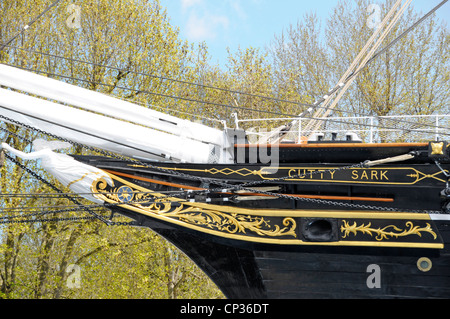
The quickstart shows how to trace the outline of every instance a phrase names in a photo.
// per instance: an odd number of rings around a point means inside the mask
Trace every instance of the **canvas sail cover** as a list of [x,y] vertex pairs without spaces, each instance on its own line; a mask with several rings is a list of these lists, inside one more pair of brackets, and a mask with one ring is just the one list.
[[128,156],[144,159],[163,161],[174,161],[200,163],[210,163],[212,153],[217,152],[224,148],[224,135],[222,131],[197,123],[190,122],[102,94],[12,67],[0,64],[0,84],[8,89],[0,89],[0,114],[8,118],[69,140]]

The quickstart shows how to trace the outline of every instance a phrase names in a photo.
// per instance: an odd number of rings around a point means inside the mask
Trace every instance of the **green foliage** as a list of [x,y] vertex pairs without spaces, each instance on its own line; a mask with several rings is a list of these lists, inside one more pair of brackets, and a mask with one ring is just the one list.
[[[360,73],[339,104],[337,108],[359,114],[369,114],[381,116],[388,115],[415,114],[419,115],[445,112],[449,102],[449,88],[448,84],[450,59],[448,38],[449,32],[446,26],[438,21],[435,16],[421,24],[374,61]],[[295,26],[291,26],[273,41],[270,51],[279,90],[283,96],[289,96],[310,103],[322,97],[330,88],[335,86],[374,32],[367,24],[368,14],[367,9],[374,1],[364,0],[345,0],[338,3],[323,29],[316,15],[307,15]],[[395,39],[423,15],[416,13],[412,4],[386,38],[379,49],[383,48]],[[381,5],[381,19],[385,16],[394,4],[395,0],[390,0]],[[348,116],[348,112],[344,114],[337,112],[337,115]]]
[[[158,0],[63,0],[0,54],[0,62],[40,72],[56,79],[101,92],[170,114],[220,128],[224,120],[228,126],[234,126],[232,112],[242,118],[280,117],[278,113],[299,114],[305,108],[295,103],[312,103],[334,86],[374,31],[366,26],[368,0],[340,1],[323,29],[321,21],[314,15],[307,15],[295,25],[288,26],[282,34],[275,36],[267,49],[240,48],[235,52],[229,51],[228,63],[224,69],[211,64],[207,46],[203,43],[194,45],[180,39],[178,30],[173,27]],[[0,226],[0,298],[223,298],[222,292],[185,255],[150,230],[127,227],[109,227],[98,221],[81,222],[4,224]],[[428,114],[448,110],[450,69],[450,36],[447,28],[434,17],[428,20],[363,71],[338,105],[339,109],[375,115],[398,114]],[[48,0],[0,1],[0,44],[10,38],[49,4]],[[0,169],[0,185],[2,194],[41,194],[53,192],[49,187],[31,178],[27,172],[5,159]],[[20,214],[16,207],[66,206],[73,204],[66,199],[50,199],[37,195],[29,198],[0,197],[0,207],[5,210],[2,216]],[[33,141],[38,135],[6,123],[0,123],[0,139],[19,149],[29,151],[32,147],[14,133]],[[420,16],[410,9],[383,45],[389,43]],[[74,17],[70,4],[80,7],[79,28],[70,27]],[[74,273],[68,272],[72,265],[78,265],[80,288],[73,287]],[[25,162],[25,166],[52,180],[35,162]],[[382,6],[383,16],[394,1],[390,0]],[[274,124],[262,122],[260,127],[271,130]],[[79,211],[64,216],[80,216]],[[69,153],[79,153],[83,151],[75,148]]]
[[[224,297],[215,286],[189,259],[148,229],[136,229],[129,227],[109,227],[98,221],[58,223],[54,222],[5,224],[0,227],[0,298],[219,298]],[[196,64],[192,62],[194,50],[178,37],[178,32],[169,23],[165,12],[157,1],[141,0],[121,0],[115,1],[98,0],[94,1],[63,1],[19,37],[12,45],[17,48],[6,48],[0,56],[2,62],[37,71],[60,80],[118,97],[128,99],[148,107],[155,107],[168,104],[167,95],[187,96],[192,93],[169,81],[142,74],[162,74],[166,77],[195,81]],[[74,204],[65,199],[42,198],[37,194],[54,192],[49,187],[33,179],[26,171],[6,159],[1,169],[1,186],[3,194],[31,193],[37,195],[28,199],[16,197],[1,197],[2,216],[20,214],[16,207],[39,207],[52,206],[63,207]],[[0,5],[0,43],[6,41],[47,6],[50,2],[42,0],[2,1]],[[2,122],[1,140],[18,149],[30,151],[31,145],[15,137],[9,131],[32,140],[37,137],[30,132]],[[67,9],[70,3],[80,7],[80,28],[72,28],[67,22],[73,12]],[[33,162],[22,163],[48,180],[53,180]],[[177,104],[177,111],[185,112],[189,105],[183,101]],[[63,216],[54,214],[45,218],[75,216],[81,213],[74,212]],[[74,274],[81,279],[79,286],[73,283]],[[76,274],[70,272],[72,265],[79,267]],[[82,150],[72,149],[70,153],[76,153]],[[111,66],[116,69],[105,68],[101,65]],[[30,211],[21,213],[24,217]]]

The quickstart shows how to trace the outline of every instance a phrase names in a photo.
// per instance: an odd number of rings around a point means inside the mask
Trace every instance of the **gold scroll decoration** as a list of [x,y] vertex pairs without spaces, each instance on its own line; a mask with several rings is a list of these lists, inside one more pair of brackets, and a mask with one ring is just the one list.
[[114,188],[107,190],[107,184],[104,180],[100,179],[93,183],[92,189],[94,193],[98,193],[100,198],[107,202],[121,204],[120,207],[140,211],[146,215],[156,217],[161,217],[173,219],[205,229],[209,229],[232,234],[249,234],[265,237],[279,237],[290,236],[297,237],[296,231],[297,225],[296,220],[288,216],[281,221],[282,225],[272,224],[271,221],[261,216],[254,216],[231,213],[226,213],[216,210],[207,209],[190,205],[177,198],[170,198],[158,193],[149,191],[141,191],[134,189],[132,185]]
[[343,225],[341,226],[341,230],[344,234],[342,238],[348,237],[352,232],[355,236],[359,233],[367,234],[371,236],[376,235],[376,240],[381,241],[385,239],[394,238],[404,237],[412,235],[416,235],[422,238],[422,232],[430,233],[436,241],[438,235],[432,230],[431,225],[427,223],[426,227],[414,226],[413,222],[410,221],[406,222],[406,228],[402,229],[394,225],[390,225],[383,228],[372,228],[370,222],[366,225],[362,224],[358,226],[355,221],[352,226],[349,222],[343,220]]

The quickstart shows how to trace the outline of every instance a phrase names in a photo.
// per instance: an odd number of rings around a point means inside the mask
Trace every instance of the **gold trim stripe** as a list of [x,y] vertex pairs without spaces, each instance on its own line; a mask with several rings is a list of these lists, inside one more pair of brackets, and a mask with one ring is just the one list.
[[[340,246],[369,247],[393,247],[416,248],[425,248],[444,249],[443,243],[429,243],[395,242],[355,241],[319,242],[307,242],[297,239],[280,239],[256,237],[226,233],[198,226],[161,215],[149,213],[143,209],[126,204],[118,205],[118,206],[156,219],[204,233],[219,237],[248,242],[271,244],[286,245],[323,246]],[[428,214],[418,214],[402,213],[382,212],[377,213],[358,211],[360,212],[331,211],[293,210],[268,210],[254,209],[252,210],[239,208],[198,203],[185,203],[186,205],[235,214],[243,214],[253,216],[292,217],[347,218],[399,219],[426,220],[432,220]],[[131,183],[116,176],[109,174],[111,178],[139,190],[148,192],[149,190]],[[181,199],[173,198],[167,198],[171,201],[182,201]],[[104,198],[111,203],[118,203],[106,197]],[[162,194],[155,193],[155,197]]]
[[225,233],[196,226],[178,220],[155,214],[151,214],[141,209],[125,204],[119,206],[136,212],[147,216],[174,224],[211,235],[224,238],[248,242],[271,244],[284,245],[322,246],[344,246],[349,247],[353,246],[358,247],[374,247],[423,248],[443,249],[444,245],[440,243],[435,244],[433,243],[419,243],[397,242],[385,242],[363,241],[348,241],[326,242],[307,242],[296,239],[280,239],[266,238],[247,236]]
[[[280,209],[276,210],[270,209],[245,209],[243,208],[193,202],[195,203],[185,203],[189,206],[221,211],[226,213],[248,215],[254,216],[291,217],[307,217],[330,218],[354,218],[393,219],[427,220],[432,220],[429,214],[399,212],[395,212],[351,211],[319,210],[300,210]],[[110,177],[126,185],[128,185],[142,192],[154,192],[142,187],[134,184],[121,178],[107,172]],[[178,201],[183,202],[186,200],[171,197],[166,199],[169,201],[175,202]],[[155,192],[155,196],[164,197],[166,196]]]
[[268,147],[291,148],[369,148],[392,147],[427,147],[429,143],[312,143],[310,144],[235,144],[235,147],[240,148],[247,148]]

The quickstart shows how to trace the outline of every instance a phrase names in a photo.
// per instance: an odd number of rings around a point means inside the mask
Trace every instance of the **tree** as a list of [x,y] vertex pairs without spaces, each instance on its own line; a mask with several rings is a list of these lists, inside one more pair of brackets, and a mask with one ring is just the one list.
[[[449,76],[449,68],[450,60],[447,28],[434,16],[426,20],[365,68],[358,77],[340,107],[358,113],[372,114],[380,116],[396,114],[430,114],[444,110],[449,101],[448,94],[450,90],[446,81]],[[333,19],[329,20],[326,33],[331,50],[334,74],[342,74],[344,70],[374,31],[367,24],[367,9],[372,2],[366,0],[357,1],[343,1],[334,10]],[[384,41],[382,47],[386,46],[400,35],[414,22],[420,19],[423,14],[418,14],[411,5],[407,11],[392,30]],[[380,5],[382,18],[387,13],[396,1],[390,0]]]
[[[183,97],[187,92],[175,82],[167,80],[159,75],[191,81],[196,80],[193,58],[195,54],[187,42],[178,39],[178,31],[171,26],[165,13],[158,0],[78,1],[63,0],[28,29],[0,54],[0,62],[10,64],[37,72],[69,83],[133,101],[147,107],[164,106],[171,95]],[[155,282],[150,283],[148,273],[158,261],[153,244],[163,241],[148,230],[140,230],[129,227],[108,227],[99,221],[73,222],[60,223],[48,222],[3,224],[1,229],[0,264],[0,298],[163,298],[169,295],[166,291],[155,289]],[[69,192],[40,169],[36,163],[17,160],[24,168],[17,165],[12,160],[4,160],[1,170],[2,194],[36,194],[28,198],[2,196],[0,206],[8,215],[21,214],[14,207],[25,207],[21,220],[39,217],[35,211],[31,217],[29,209],[50,206],[67,207],[71,203],[67,198],[49,199],[38,195],[54,192],[52,188],[31,176],[26,167],[58,186],[64,192]],[[4,43],[48,5],[48,0],[23,0],[19,1],[4,1],[0,3],[0,42]],[[2,121],[1,139],[16,148],[29,151],[31,146],[30,142],[39,136],[32,132]],[[201,290],[200,296],[206,296],[217,290],[188,259],[183,258],[180,267],[192,269],[183,279],[211,288]],[[70,288],[68,284],[73,277],[81,274],[81,289]],[[176,111],[184,111],[188,106],[185,100],[175,105]],[[87,151],[75,146],[67,152],[74,154]],[[80,273],[72,273],[72,264],[80,267]],[[63,217],[60,213],[45,216]],[[96,211],[105,216],[108,212]],[[68,216],[80,216],[74,212]],[[83,199],[78,199],[82,203],[88,203]],[[201,280],[191,281],[198,276]]]
[[[447,27],[438,21],[437,16],[431,16],[390,48],[371,62],[360,73],[339,102],[332,115],[337,116],[351,116],[372,115],[376,116],[414,114],[421,115],[445,112],[448,107],[450,86],[448,86],[450,58],[449,49],[449,32]],[[295,26],[291,25],[280,36],[276,36],[268,50],[272,63],[279,96],[285,96],[295,101],[310,103],[317,100],[338,84],[340,79],[374,32],[373,26],[367,22],[373,12],[367,10],[374,2],[366,0],[341,0],[334,9],[323,30],[316,16],[308,15]],[[418,14],[411,5],[383,42],[380,49],[386,46],[393,41],[424,14]],[[389,0],[379,5],[381,20],[394,5],[395,0]],[[386,120],[377,124],[387,127],[398,127],[399,123]],[[326,125],[349,130],[329,121]],[[291,109],[296,115],[307,107],[296,109]]]
[[[310,104],[322,97],[325,92],[327,92],[331,81],[330,62],[326,46],[321,39],[322,39],[321,23],[315,14],[306,14],[301,22],[300,19],[295,26],[291,25],[278,36],[276,35],[267,49],[272,61],[275,93],[277,98]],[[291,114],[299,114],[303,108],[293,104],[288,104],[281,111]]]

